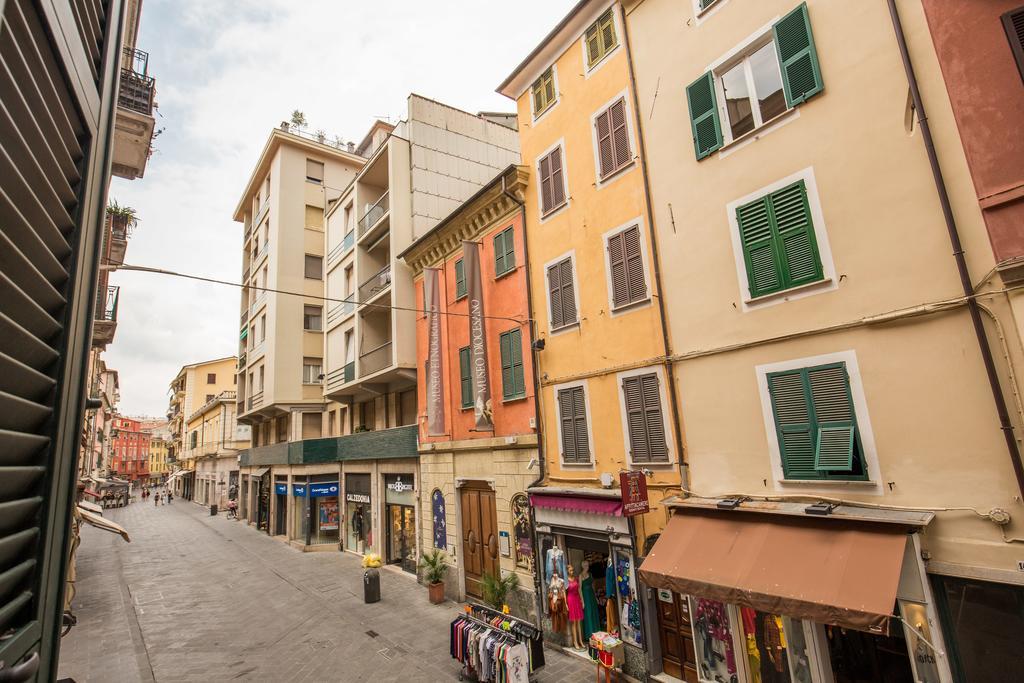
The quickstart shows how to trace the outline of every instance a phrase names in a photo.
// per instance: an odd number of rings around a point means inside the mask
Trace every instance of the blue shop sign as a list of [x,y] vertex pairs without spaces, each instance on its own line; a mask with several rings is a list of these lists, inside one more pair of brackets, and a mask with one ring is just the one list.
[[307,486],[304,484],[293,484],[293,495],[299,497],[305,497],[307,494],[306,490]]
[[331,483],[318,483],[309,485],[309,493],[310,497],[325,497],[338,496],[339,492],[339,486],[337,482]]
[[275,493],[278,495],[287,495],[288,491],[287,488],[287,484],[283,483],[276,483],[275,486]]

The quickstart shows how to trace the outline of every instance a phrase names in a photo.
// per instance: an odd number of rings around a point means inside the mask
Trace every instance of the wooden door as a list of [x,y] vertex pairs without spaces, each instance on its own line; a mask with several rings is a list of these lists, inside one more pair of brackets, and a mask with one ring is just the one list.
[[[698,679],[691,622],[686,598],[676,593],[659,590],[657,600],[660,638],[664,671],[670,675],[688,682],[697,683]],[[670,594],[671,600],[666,599]]]
[[495,495],[491,489],[472,485],[460,489],[462,532],[462,553],[465,576],[465,589],[467,594],[476,597],[482,597],[482,588],[481,581],[484,573],[495,575],[499,572],[498,563],[499,552]]

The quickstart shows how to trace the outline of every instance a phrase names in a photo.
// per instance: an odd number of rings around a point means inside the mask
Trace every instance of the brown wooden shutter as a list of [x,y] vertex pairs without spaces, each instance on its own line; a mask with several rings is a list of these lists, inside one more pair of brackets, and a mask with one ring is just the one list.
[[1006,13],[1001,17],[1013,55],[1022,78],[1024,80],[1024,7],[1020,7],[1016,9]]
[[626,119],[625,100],[621,99],[609,108],[610,126],[614,149],[614,169],[620,169],[632,160],[632,152],[630,148]]
[[586,464],[590,462],[589,439],[587,430],[585,396],[583,387],[572,387],[558,391],[558,401],[562,441],[563,461],[568,464]]
[[612,294],[612,303],[615,308],[629,304],[629,289],[623,243],[625,234],[621,232],[610,237],[608,241],[608,247]]
[[560,264],[556,264],[549,267],[547,272],[548,278],[548,283],[551,327],[556,328],[560,327],[564,324],[563,320],[561,288]]
[[610,109],[599,114],[595,120],[595,124],[598,148],[599,170],[601,177],[605,177],[616,169],[615,156],[615,152],[612,141],[611,118]]
[[539,178],[541,198],[541,205],[542,213],[546,213],[552,209],[554,204],[551,186],[551,160],[549,155],[541,159],[539,163]]
[[638,463],[661,462],[668,460],[668,449],[660,400],[658,375],[652,374],[624,378],[623,385],[632,461]]
[[560,263],[560,283],[561,305],[563,320],[563,324],[571,324],[577,322],[577,315],[571,258],[567,258]]
[[629,302],[635,302],[647,298],[647,291],[645,279],[643,258],[640,243],[640,232],[638,226],[632,226],[623,232],[623,249],[626,268],[629,292]]
[[551,208],[555,208],[561,205],[565,200],[565,191],[561,155],[561,147],[554,149],[550,154],[551,184],[551,189],[552,203]]

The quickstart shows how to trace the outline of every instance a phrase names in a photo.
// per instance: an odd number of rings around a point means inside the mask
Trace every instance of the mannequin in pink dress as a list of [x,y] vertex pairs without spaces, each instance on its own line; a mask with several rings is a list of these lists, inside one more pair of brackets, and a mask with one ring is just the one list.
[[580,586],[572,564],[567,566],[568,580],[565,597],[568,613],[569,628],[572,639],[572,646],[576,649],[581,650],[585,648],[582,636],[582,621],[584,617],[584,609],[580,591]]

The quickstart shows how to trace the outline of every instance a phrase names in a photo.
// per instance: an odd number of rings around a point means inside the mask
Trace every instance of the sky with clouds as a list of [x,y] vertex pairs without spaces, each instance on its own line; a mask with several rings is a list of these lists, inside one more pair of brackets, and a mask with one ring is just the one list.
[[[143,180],[112,180],[110,197],[137,210],[140,222],[129,243],[125,262],[234,281],[240,280],[242,227],[230,217],[271,128],[300,108],[311,127],[358,143],[376,117],[401,119],[408,93],[415,92],[468,111],[513,111],[513,103],[493,90],[571,7],[576,0],[526,0],[514,6],[477,0],[354,2],[350,0],[144,0],[138,48],[148,52],[150,73],[156,77],[159,134]],[[237,353],[239,292],[236,288],[123,270],[112,275],[112,284],[122,286],[116,337],[106,354],[107,365],[120,373],[121,411],[127,414],[164,415],[168,384],[182,365]]]

